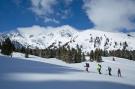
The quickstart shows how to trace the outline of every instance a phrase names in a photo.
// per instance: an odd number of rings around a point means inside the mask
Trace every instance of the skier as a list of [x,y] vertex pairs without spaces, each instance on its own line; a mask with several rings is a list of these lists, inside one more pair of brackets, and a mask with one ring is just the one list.
[[97,66],[98,73],[101,74],[101,65],[99,63]]
[[89,63],[86,63],[86,67],[85,65],[86,69],[86,71],[89,72],[88,67],[89,69]]
[[111,72],[112,71],[111,67],[108,67],[108,72],[110,76],[112,75]]
[[113,56],[113,61],[115,61],[115,58]]
[[117,73],[119,78],[120,76],[121,78],[121,71],[119,67]]

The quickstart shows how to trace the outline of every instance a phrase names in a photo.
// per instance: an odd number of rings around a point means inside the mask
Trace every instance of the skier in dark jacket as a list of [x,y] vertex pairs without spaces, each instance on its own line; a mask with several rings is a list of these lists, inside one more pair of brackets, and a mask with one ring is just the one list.
[[114,56],[112,60],[115,61],[115,60]]
[[110,76],[112,75],[111,72],[112,71],[111,67],[108,67],[108,72]]
[[121,71],[119,67],[117,73],[119,78],[120,76],[121,78]]
[[86,71],[89,72],[89,68],[88,70],[89,66],[90,68],[89,63],[86,63],[86,67],[85,65],[86,69]]

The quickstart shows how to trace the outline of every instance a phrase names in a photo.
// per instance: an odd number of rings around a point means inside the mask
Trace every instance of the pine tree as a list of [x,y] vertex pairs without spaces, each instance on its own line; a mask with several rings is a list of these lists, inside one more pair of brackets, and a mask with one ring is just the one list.
[[21,53],[25,53],[25,47],[22,47],[20,50]]
[[102,60],[101,56],[102,52],[100,49],[96,49],[94,55],[95,61],[99,62],[103,61]]
[[1,51],[1,53],[5,55],[9,55],[7,56],[11,55],[12,57],[12,53],[15,47],[14,46],[9,38],[8,38],[6,39],[5,39],[4,43],[3,41],[1,48],[2,46]]
[[56,58],[59,59],[60,59],[60,48],[57,48],[56,51]]
[[0,44],[0,50],[1,48],[1,42]]
[[91,50],[90,55],[90,61],[94,61],[94,54],[93,50]]
[[83,51],[82,56],[82,58],[81,62],[83,62],[87,59],[85,59],[85,55]]
[[29,49],[28,46],[25,50],[25,58],[29,58]]
[[81,46],[80,48],[78,44],[77,43],[76,48],[77,48],[75,54],[76,58],[75,56],[76,60],[75,58],[75,63],[80,63],[82,60],[81,61],[82,57],[82,53]]
[[123,50],[125,50],[128,46],[127,42],[125,41],[123,44]]

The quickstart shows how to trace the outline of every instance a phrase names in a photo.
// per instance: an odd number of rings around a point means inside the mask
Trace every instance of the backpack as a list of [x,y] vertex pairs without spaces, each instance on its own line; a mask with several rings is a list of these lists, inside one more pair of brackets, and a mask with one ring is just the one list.
[[111,67],[108,67],[108,70],[111,71]]
[[99,68],[101,68],[101,65],[99,63]]
[[89,67],[89,63],[86,63],[86,67]]

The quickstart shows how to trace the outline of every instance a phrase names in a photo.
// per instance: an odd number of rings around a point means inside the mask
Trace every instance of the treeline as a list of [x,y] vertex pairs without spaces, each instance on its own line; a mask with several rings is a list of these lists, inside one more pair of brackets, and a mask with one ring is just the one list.
[[90,61],[98,61],[98,62],[102,61],[101,56],[106,57],[112,56],[116,57],[125,58],[130,60],[134,60],[135,62],[135,50],[131,50],[131,51],[123,49],[124,50],[113,50],[109,51],[100,49],[96,49],[94,52],[93,50],[89,53],[86,54],[89,56],[90,56]]
[[112,50],[114,51],[109,51],[109,56],[113,56],[123,58],[125,58],[130,60],[134,60],[135,62],[135,50],[130,51],[128,50]]
[[135,50],[131,51],[125,50],[126,49],[120,50],[115,50],[109,51],[105,50],[105,51],[101,49],[96,49],[94,52],[93,50],[86,54],[87,53],[82,52],[82,46],[76,45],[76,48],[71,48],[67,43],[63,45],[62,44],[61,46],[59,41],[58,47],[57,47],[53,45],[52,45],[45,49],[37,49],[39,48],[34,49],[30,49],[29,45],[28,47],[23,47],[23,45],[20,49],[20,47],[15,47],[14,45],[9,38],[5,39],[0,45],[1,53],[5,55],[11,56],[12,58],[12,53],[13,51],[18,52],[24,53],[26,58],[30,57],[29,56],[29,54],[42,57],[45,58],[56,58],[64,61],[68,63],[78,63],[82,62],[86,60],[85,57],[85,56],[89,56],[90,61],[93,61],[102,62],[102,56],[109,57],[107,56],[112,56],[116,57],[125,58],[132,60],[135,60]]
[[101,58],[102,54],[102,50],[100,49],[96,49],[94,52],[93,50],[89,53],[88,54],[89,58],[90,56],[90,61],[94,61],[101,62],[102,60],[102,56]]
[[24,47],[20,49],[16,49],[17,52],[25,53],[25,57],[28,57],[29,54],[42,57],[45,58],[56,58],[64,61],[68,63],[79,63],[85,61],[85,56],[83,52],[82,54],[81,46],[80,48],[78,44],[76,47],[77,48],[70,48],[70,46],[61,46],[57,48],[58,47],[54,47],[43,49],[37,49],[39,48],[35,49],[30,49],[29,47],[25,48]]

